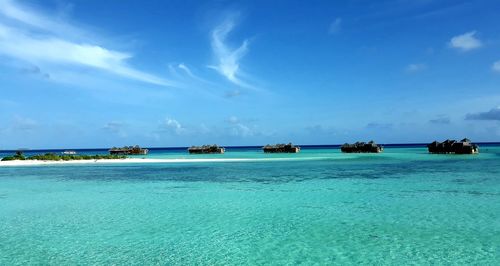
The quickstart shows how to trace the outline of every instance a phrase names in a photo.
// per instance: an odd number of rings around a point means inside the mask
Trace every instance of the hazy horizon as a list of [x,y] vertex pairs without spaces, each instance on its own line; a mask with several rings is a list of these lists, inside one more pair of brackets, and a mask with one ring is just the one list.
[[[33,151],[56,150],[107,150],[113,147],[65,147],[43,148],[30,148],[26,147],[14,149],[0,149],[0,152],[19,151]],[[214,144],[222,147],[229,148],[260,148],[266,145],[279,144],[285,144],[289,142],[283,142],[281,143],[267,143],[259,145],[227,145],[212,143],[204,143],[210,145]],[[296,146],[308,148],[321,147],[339,147],[345,143],[318,144],[317,144],[292,143]],[[378,144],[384,146],[396,147],[401,146],[401,147],[410,146],[420,146],[424,147],[430,143],[377,143]],[[184,149],[198,145],[178,146],[144,146],[138,145],[142,148],[145,148],[157,150],[168,149]],[[500,142],[472,142],[480,145],[493,145],[500,144]],[[345,142],[351,144],[357,141]],[[139,144],[125,145],[128,146],[134,146]],[[124,147],[122,146],[112,146],[115,147]],[[459,138],[454,140],[459,141]],[[445,141],[443,140],[436,140],[439,141]]]

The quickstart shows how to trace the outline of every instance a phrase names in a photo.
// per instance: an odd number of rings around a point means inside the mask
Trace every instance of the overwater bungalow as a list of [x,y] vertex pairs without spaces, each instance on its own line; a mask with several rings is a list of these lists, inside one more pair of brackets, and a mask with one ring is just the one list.
[[341,146],[341,151],[345,153],[381,153],[383,150],[383,146],[379,145],[378,145],[373,141],[371,141],[367,143],[363,142],[357,142],[353,144],[349,144],[347,143]]
[[214,144],[215,145],[213,145],[193,146],[188,148],[188,152],[191,154],[222,154],[225,152],[225,148]]
[[109,150],[109,153],[112,155],[144,155],[148,154],[149,150],[144,148],[140,148],[137,144],[136,146],[125,146],[121,148],[114,147]]
[[76,155],[77,153],[76,151],[70,150],[66,150],[61,153],[64,155]]
[[268,144],[262,148],[265,153],[297,153],[300,151],[300,147],[296,146],[295,146],[291,143],[287,143],[289,144],[280,144],[270,145]]
[[428,145],[428,149],[429,153],[444,154],[475,154],[479,153],[479,147],[475,144],[471,143],[470,139],[465,138],[460,141],[450,140],[448,139],[442,142],[435,141]]

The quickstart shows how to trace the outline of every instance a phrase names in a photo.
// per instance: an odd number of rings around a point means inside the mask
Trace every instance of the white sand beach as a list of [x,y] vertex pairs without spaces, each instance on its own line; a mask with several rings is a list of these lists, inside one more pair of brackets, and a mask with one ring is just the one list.
[[50,165],[62,165],[85,164],[112,164],[145,163],[188,163],[211,162],[234,162],[255,161],[260,159],[231,158],[225,159],[216,159],[212,158],[202,159],[157,159],[135,158],[128,158],[126,159],[111,159],[89,160],[82,160],[60,161],[33,160],[22,160],[4,161],[0,161],[0,167],[7,166],[27,166]]

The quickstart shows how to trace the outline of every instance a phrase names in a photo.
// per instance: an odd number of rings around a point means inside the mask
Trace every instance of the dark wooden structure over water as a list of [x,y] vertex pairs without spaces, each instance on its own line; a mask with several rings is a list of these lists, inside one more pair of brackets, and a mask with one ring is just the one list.
[[475,144],[471,143],[470,139],[465,138],[461,141],[449,140],[449,139],[442,142],[435,141],[427,146],[430,153],[445,154],[475,154],[479,153],[479,147]]
[[345,153],[379,153],[383,151],[383,147],[381,145],[377,145],[374,141],[371,141],[367,143],[363,142],[357,142],[353,144],[349,144],[347,143],[341,146],[341,151]]
[[147,149],[141,148],[137,145],[135,146],[127,146],[120,148],[114,147],[109,150],[109,153],[112,155],[144,155],[148,154],[149,150]]
[[295,146],[291,143],[287,144],[283,144],[267,145],[262,148],[265,153],[297,153],[300,151],[300,147],[296,146]]
[[225,148],[214,144],[215,145],[213,145],[193,146],[188,148],[188,152],[191,154],[222,154],[225,152]]

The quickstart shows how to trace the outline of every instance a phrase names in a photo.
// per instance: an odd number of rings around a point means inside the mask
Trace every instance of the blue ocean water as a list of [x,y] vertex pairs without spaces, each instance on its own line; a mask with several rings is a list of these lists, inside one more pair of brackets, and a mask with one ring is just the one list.
[[298,154],[263,154],[258,148],[238,148],[221,155],[189,155],[183,150],[153,150],[148,158],[248,158],[256,160],[245,162],[153,163],[96,165],[64,165],[17,167],[0,167],[0,265],[50,264],[55,265],[82,264],[124,264],[131,265],[154,264],[180,265],[341,264],[449,264],[500,265],[500,145],[482,145],[479,155],[431,155],[422,147],[386,147],[383,154],[342,154],[335,147],[305,148]]

